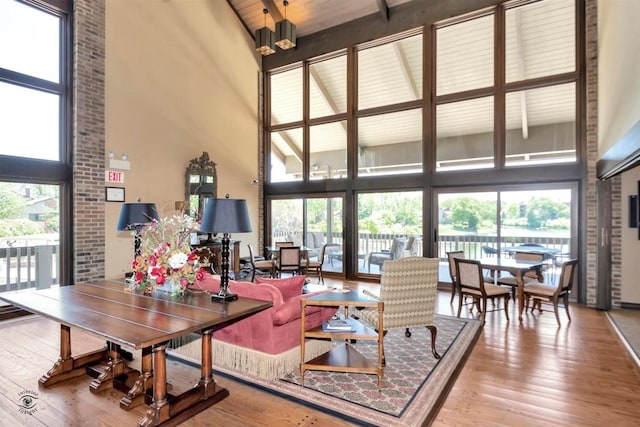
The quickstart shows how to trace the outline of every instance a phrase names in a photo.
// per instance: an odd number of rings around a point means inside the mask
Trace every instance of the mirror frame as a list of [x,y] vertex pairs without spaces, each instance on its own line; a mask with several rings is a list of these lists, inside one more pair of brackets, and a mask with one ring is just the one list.
[[[201,156],[195,158],[190,161],[185,173],[185,212],[192,216],[197,220],[200,220],[204,206],[204,198],[217,198],[217,180],[216,163],[211,160],[207,152],[203,152]],[[197,195],[198,199],[197,206],[191,206],[191,196]],[[192,182],[191,177],[197,177],[197,182]]]

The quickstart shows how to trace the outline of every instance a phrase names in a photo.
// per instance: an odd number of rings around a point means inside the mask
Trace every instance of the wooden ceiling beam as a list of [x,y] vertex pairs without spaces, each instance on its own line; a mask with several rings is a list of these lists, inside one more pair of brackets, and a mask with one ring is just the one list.
[[264,7],[268,10],[272,17],[274,22],[278,22],[283,20],[284,18],[277,6],[273,0],[262,0]]
[[502,0],[458,0],[454,2],[432,1],[413,1],[401,4],[392,8],[388,21],[381,20],[378,12],[306,36],[297,38],[296,48],[278,52],[262,58],[263,71],[267,71],[310,58],[336,51],[347,47],[374,40],[433,23],[449,18],[500,4]]
[[389,19],[389,9],[386,0],[377,0],[378,10],[379,8],[380,14],[381,14],[384,21],[388,21]]

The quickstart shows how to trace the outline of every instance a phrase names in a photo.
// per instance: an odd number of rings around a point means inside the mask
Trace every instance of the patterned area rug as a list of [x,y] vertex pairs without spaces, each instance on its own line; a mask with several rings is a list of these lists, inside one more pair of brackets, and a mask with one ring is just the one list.
[[[435,322],[438,329],[436,345],[442,359],[436,360],[431,353],[430,334],[426,328],[414,328],[410,338],[405,338],[403,329],[390,330],[384,339],[386,360],[381,392],[377,390],[377,375],[316,371],[306,371],[304,387],[300,385],[300,371],[293,372],[278,381],[268,381],[237,372],[217,368],[216,373],[275,394],[363,426],[417,426],[430,424],[455,380],[474,344],[481,329],[479,321],[438,315]],[[374,342],[358,341],[354,346],[364,355],[372,360],[377,360],[377,346]],[[171,352],[171,356],[191,364],[198,364],[198,356],[181,354],[179,347]]]

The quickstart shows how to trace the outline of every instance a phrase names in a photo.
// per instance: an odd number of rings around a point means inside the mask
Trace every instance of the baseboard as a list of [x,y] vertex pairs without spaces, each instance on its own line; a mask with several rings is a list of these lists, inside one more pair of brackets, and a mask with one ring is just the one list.
[[640,310],[640,303],[633,303],[621,302],[620,304],[620,308],[625,309]]

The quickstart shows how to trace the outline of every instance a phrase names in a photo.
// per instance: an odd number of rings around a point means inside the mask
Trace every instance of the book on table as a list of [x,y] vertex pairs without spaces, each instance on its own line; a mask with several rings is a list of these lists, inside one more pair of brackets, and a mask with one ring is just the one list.
[[331,319],[328,321],[323,323],[323,327],[324,331],[329,332],[335,332],[354,331],[355,329],[353,324],[350,319]]

